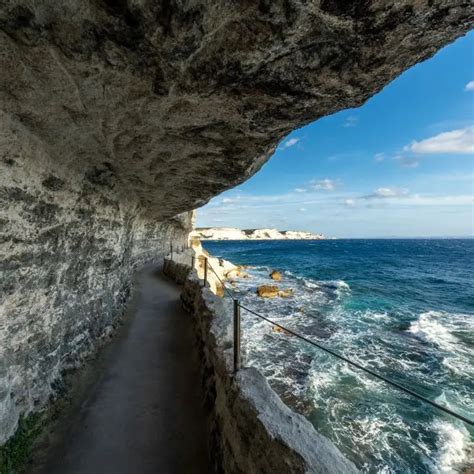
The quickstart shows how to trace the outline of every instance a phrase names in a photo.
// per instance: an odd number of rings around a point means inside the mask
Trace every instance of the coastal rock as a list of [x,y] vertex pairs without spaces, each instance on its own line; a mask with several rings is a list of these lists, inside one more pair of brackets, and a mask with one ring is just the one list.
[[280,290],[277,286],[273,285],[261,285],[257,287],[256,292],[258,296],[265,298],[283,297],[284,298],[289,297],[293,295],[293,289],[286,289]]
[[325,115],[360,105],[410,66],[432,56],[437,50],[471,29],[474,14],[471,1],[405,0],[395,2],[330,0],[311,2],[288,0],[241,2],[94,0],[7,0],[0,5],[0,257],[0,444],[14,432],[19,416],[42,407],[53,391],[54,381],[66,367],[75,367],[94,349],[105,327],[114,325],[127,298],[134,267],[186,246],[192,218],[188,213],[221,192],[244,181],[258,171],[289,132]]
[[250,277],[248,273],[244,271],[242,267],[241,266],[237,266],[236,268],[230,270],[225,274],[226,278],[230,279],[237,278],[248,278]]
[[275,270],[273,270],[269,275],[272,280],[276,281],[280,281],[282,280],[282,276],[280,272]]
[[257,288],[257,292],[258,296],[265,298],[273,298],[279,295],[279,289],[277,286],[269,285],[262,285]]

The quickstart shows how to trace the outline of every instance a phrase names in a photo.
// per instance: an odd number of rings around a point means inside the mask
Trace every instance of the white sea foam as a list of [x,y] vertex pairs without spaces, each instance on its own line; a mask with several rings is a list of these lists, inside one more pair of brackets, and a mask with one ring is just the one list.
[[341,280],[328,280],[326,281],[320,281],[318,282],[319,284],[329,288],[340,289],[342,289],[350,291],[350,287],[345,281]]
[[426,341],[437,345],[444,350],[451,351],[453,347],[458,341],[456,337],[451,333],[447,327],[442,324],[439,320],[443,313],[432,311],[421,314],[417,321],[412,322],[408,331],[420,338]]
[[313,289],[318,289],[321,287],[315,282],[310,280],[304,279],[303,281],[305,286],[308,288]]
[[467,452],[469,448],[469,434],[466,428],[462,425],[457,425],[441,420],[436,420],[432,425],[433,429],[438,433],[438,447],[436,472],[444,474],[449,474],[459,472],[458,467],[467,460]]
[[474,369],[472,361],[472,352],[466,343],[459,339],[458,335],[472,333],[474,330],[474,316],[466,314],[448,313],[433,311],[420,314],[418,320],[412,322],[408,331],[423,340],[435,345],[445,353],[443,359],[442,364],[452,371],[460,375],[471,376],[474,374]]

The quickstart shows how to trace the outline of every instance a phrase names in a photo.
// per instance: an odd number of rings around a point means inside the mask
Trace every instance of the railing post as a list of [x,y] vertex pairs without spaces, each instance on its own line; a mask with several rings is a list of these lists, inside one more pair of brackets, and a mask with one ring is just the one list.
[[234,308],[233,314],[234,314],[233,318],[234,334],[233,332],[234,358],[234,374],[237,373],[240,368],[240,346],[241,328],[240,330],[241,317],[239,301],[235,298],[233,301],[233,310]]
[[208,260],[206,256],[204,259],[204,286],[208,285],[207,284],[207,278],[208,264]]
[[195,265],[195,258],[193,254],[191,257],[191,268],[194,269]]

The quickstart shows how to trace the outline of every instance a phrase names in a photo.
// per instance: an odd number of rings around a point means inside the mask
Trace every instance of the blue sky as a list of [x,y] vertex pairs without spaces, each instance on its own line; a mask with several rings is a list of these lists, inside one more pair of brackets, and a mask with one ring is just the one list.
[[439,52],[432,58],[408,70],[360,108],[348,110],[326,117],[293,132],[282,141],[274,155],[259,173],[243,184],[216,197],[197,212],[197,226],[227,226],[245,228],[264,227],[321,232],[331,237],[444,236],[470,236],[474,235],[473,212],[474,156],[474,31]]

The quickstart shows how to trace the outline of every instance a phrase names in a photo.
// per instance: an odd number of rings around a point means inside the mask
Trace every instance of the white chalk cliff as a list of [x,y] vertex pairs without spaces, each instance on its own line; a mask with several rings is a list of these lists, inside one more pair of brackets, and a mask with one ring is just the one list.
[[326,238],[323,234],[316,234],[304,231],[281,231],[272,228],[254,229],[243,229],[222,227],[220,228],[197,228],[192,232],[191,237],[198,238],[201,240],[321,240]]

